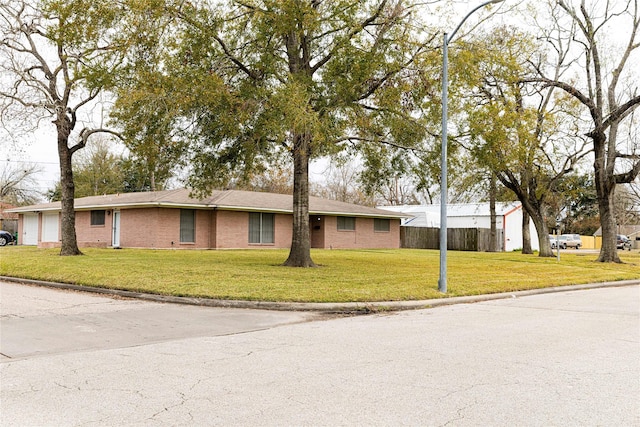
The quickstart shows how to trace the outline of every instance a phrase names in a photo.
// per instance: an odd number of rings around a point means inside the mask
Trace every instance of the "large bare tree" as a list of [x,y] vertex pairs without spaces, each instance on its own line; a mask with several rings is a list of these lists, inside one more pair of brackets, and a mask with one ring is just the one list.
[[[544,258],[553,256],[548,236],[547,219],[550,210],[549,200],[558,189],[558,183],[577,166],[589,152],[586,138],[566,137],[578,119],[579,113],[573,104],[558,96],[561,91],[553,87],[541,89],[535,84],[524,82],[522,78],[530,72],[531,59],[542,47],[532,42],[533,36],[512,27],[501,27],[493,30],[491,34],[481,36],[474,43],[476,53],[471,59],[471,64],[463,68],[459,67],[461,74],[470,76],[474,87],[464,102],[465,127],[470,143],[469,152],[480,167],[491,171],[504,187],[512,191],[521,203],[525,212],[523,227],[523,253],[533,253],[529,237],[529,218],[535,225],[540,248],[539,255]],[[555,63],[553,77],[561,77],[562,67]]]
[[[617,185],[633,182],[640,173],[640,147],[633,131],[624,132],[625,127],[637,126],[633,119],[633,112],[640,104],[637,79],[640,39],[638,32],[640,25],[640,6],[638,0],[613,1],[559,0],[551,3],[554,31],[549,33],[547,40],[559,52],[567,52],[562,46],[573,42],[577,43],[576,48],[563,58],[563,64],[569,69],[579,70],[570,77],[560,79],[546,75],[544,70],[540,69],[541,81],[550,86],[557,87],[579,102],[586,110],[590,123],[586,134],[593,144],[595,181],[603,240],[598,262],[620,262],[616,248],[616,222],[614,212],[614,196]],[[614,44],[607,44],[617,36],[619,40]]]
[[41,167],[34,163],[8,163],[7,166],[0,170],[0,201],[14,205],[26,205],[35,203],[42,198],[42,194],[37,190],[37,184],[36,175],[42,171]]
[[125,23],[121,15],[125,9],[117,2],[97,2],[85,0],[4,0],[0,5],[0,68],[3,74],[0,83],[0,105],[3,123],[19,120],[26,130],[33,130],[49,121],[55,126],[57,148],[59,157],[62,200],[61,235],[61,255],[77,255],[81,253],[77,245],[74,206],[74,184],[72,168],[72,155],[85,146],[91,135],[104,130],[97,127],[84,127],[79,131],[79,114],[94,104],[106,81],[113,76],[113,70],[120,65],[117,56],[113,56],[113,51],[122,47],[118,45],[117,39],[122,33],[117,29]]

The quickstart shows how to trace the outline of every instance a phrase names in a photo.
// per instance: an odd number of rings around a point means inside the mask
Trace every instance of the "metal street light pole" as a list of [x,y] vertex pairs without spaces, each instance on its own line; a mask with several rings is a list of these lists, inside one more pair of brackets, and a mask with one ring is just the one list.
[[442,90],[442,137],[441,160],[441,199],[440,222],[440,274],[438,284],[438,290],[443,293],[447,293],[447,211],[448,195],[447,172],[447,147],[448,91],[448,45],[465,21],[476,11],[490,4],[500,3],[505,0],[491,0],[483,3],[472,10],[465,16],[451,34],[444,33],[443,40],[443,67]]

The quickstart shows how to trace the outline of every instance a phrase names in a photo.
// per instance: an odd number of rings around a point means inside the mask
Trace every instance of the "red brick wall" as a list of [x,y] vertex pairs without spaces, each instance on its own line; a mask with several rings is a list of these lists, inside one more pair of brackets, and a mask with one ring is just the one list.
[[212,223],[215,227],[214,219],[215,213],[208,210],[195,210],[195,242],[180,242],[180,208],[141,208],[139,209],[122,209],[121,214],[121,230],[120,239],[122,247],[169,248],[194,249],[210,249],[215,242],[215,237],[212,233]]
[[[180,209],[154,208],[155,214],[155,229],[150,232],[154,233],[154,248],[194,248],[196,243],[188,243],[182,244],[180,241]],[[144,212],[140,212],[140,215],[144,215]]]
[[244,212],[222,211],[216,211],[216,248],[243,248],[248,246],[248,213]]
[[211,219],[213,212],[210,210],[196,210],[195,242],[195,246],[199,249],[207,249],[212,247],[211,242]]
[[[217,248],[224,249],[247,248],[290,248],[292,236],[292,216],[287,214],[275,214],[275,244],[248,244],[248,212],[228,211],[196,210],[195,243],[180,243],[180,208],[138,208],[120,210],[120,239],[121,247],[141,248],[172,248],[195,249]],[[390,232],[375,232],[373,218],[356,218],[356,231],[337,231],[337,220],[335,216],[311,216],[310,220],[312,247],[341,249],[360,248],[400,248],[400,220],[390,219]],[[107,211],[104,226],[90,226],[90,211],[76,212],[76,225],[79,247],[106,247],[112,245],[112,211]],[[19,223],[19,232],[22,233],[22,217]],[[314,229],[318,224],[321,229]]]
[[91,224],[91,211],[76,211],[76,230],[78,246],[81,247],[107,247],[112,245],[112,230],[113,222],[111,209],[105,212],[105,225],[93,226]]
[[158,229],[158,208],[147,208],[143,209],[124,209],[120,211],[120,247],[147,248],[157,248],[156,235],[162,231]]
[[208,221],[209,227],[209,248],[217,248],[217,219],[218,211],[212,210],[209,215]]
[[275,214],[275,232],[273,244],[249,244],[249,216],[248,212],[233,211],[216,211],[215,227],[216,231],[216,248],[224,249],[239,248],[288,248],[291,246],[292,230],[292,216],[283,214]]
[[357,217],[355,223],[355,231],[341,231],[337,230],[337,217],[333,216],[324,217],[324,248],[344,249],[371,248],[400,248],[400,219],[390,219],[390,232],[378,232],[374,231],[374,218],[367,218]]
[[[293,215],[276,214],[275,219],[275,242],[274,246],[277,248],[287,248],[287,249],[291,247],[293,230]],[[248,229],[248,223],[247,226]]]

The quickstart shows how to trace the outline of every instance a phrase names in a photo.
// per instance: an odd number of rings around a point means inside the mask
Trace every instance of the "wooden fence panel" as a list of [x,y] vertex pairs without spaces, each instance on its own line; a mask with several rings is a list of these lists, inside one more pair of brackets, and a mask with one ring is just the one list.
[[439,228],[413,227],[400,227],[401,245],[402,248],[424,249],[439,249]]
[[[488,252],[491,235],[491,230],[484,228],[478,228],[478,251],[483,252]],[[503,230],[496,230],[496,251],[501,252],[505,250],[504,245]]]
[[478,251],[478,233],[477,229],[469,228],[465,228],[463,229],[448,229],[447,237],[448,241],[448,249],[452,250],[473,251]]
[[[489,247],[490,229],[466,228],[447,229],[447,244],[448,250],[475,251],[488,251]],[[439,228],[415,227],[400,227],[401,248],[426,249],[439,249]],[[502,230],[497,230],[497,251],[504,251],[502,234]]]

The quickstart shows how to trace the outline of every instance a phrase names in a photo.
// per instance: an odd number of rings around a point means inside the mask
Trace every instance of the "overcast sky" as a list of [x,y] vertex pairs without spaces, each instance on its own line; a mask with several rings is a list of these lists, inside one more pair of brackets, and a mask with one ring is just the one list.
[[[44,120],[38,131],[21,137],[17,139],[10,137],[5,129],[0,128],[0,167],[14,166],[22,162],[36,163],[42,170],[37,179],[38,185],[38,190],[43,192],[54,187],[59,178],[59,165],[54,124]],[[450,2],[454,6],[441,9],[431,16],[440,16],[444,11],[447,16],[457,15],[452,18],[458,20],[474,7],[482,2],[479,1],[468,1]],[[313,166],[311,179],[316,182],[321,181],[326,170],[326,162],[322,162],[314,167]],[[471,18],[465,26],[473,28],[474,20],[481,18],[483,14],[479,13]],[[100,122],[100,108],[93,108],[95,122]],[[504,21],[504,16],[491,16],[492,24],[487,26],[492,26],[495,21]],[[86,124],[80,122],[75,131],[79,131]],[[123,152],[121,148],[113,152]],[[628,33],[621,35],[628,37]],[[450,12],[453,8],[454,13]]]

